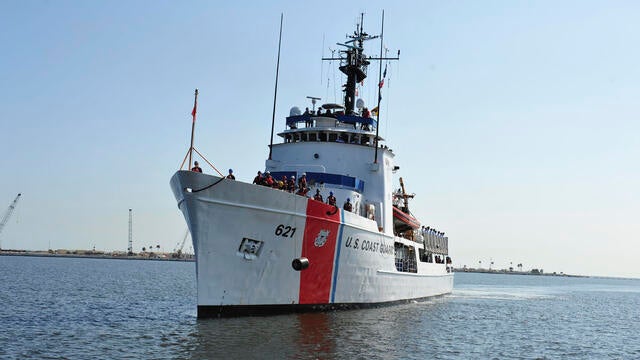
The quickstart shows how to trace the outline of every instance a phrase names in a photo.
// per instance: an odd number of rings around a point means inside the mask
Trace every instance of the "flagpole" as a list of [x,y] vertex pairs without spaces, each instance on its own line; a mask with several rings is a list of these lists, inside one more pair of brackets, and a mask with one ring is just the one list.
[[[379,69],[378,98],[376,120],[377,121],[376,126],[375,149],[374,164],[377,163],[378,157],[378,149],[379,145],[378,144],[379,135],[380,118],[379,113],[380,115],[381,91],[382,86],[380,82],[382,81],[382,61],[381,59]],[[380,58],[382,59],[383,44],[384,24],[384,9],[382,15],[382,24],[381,33],[380,40],[381,38],[380,53]]]
[[281,20],[280,27],[279,42],[277,62],[276,76],[275,83],[274,98],[272,118],[271,134],[271,138],[269,148],[269,155],[268,159],[271,161],[272,157],[273,135],[274,131],[275,113],[276,109],[277,87],[278,85],[279,65],[280,59],[281,41],[282,33],[283,17],[283,13],[281,13]]
[[189,165],[188,169],[189,171],[192,167],[192,154],[194,147],[193,148],[194,140],[194,133],[196,117],[197,109],[197,105],[198,89],[196,88],[195,90],[194,107],[192,111],[192,115],[193,119],[192,123],[190,147],[189,152]]

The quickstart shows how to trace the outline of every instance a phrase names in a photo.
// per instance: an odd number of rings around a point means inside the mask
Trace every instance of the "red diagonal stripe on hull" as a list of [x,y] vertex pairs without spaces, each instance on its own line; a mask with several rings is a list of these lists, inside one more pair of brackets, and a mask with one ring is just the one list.
[[324,304],[329,303],[336,244],[340,222],[340,211],[336,208],[315,200],[309,199],[307,205],[307,216],[302,248],[302,257],[309,259],[309,267],[301,271],[299,299],[299,304]]

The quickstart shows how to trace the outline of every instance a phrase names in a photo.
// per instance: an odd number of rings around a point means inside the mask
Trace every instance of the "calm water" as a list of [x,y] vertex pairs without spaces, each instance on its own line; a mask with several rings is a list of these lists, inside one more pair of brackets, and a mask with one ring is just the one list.
[[260,359],[473,359],[477,358],[516,359],[550,358],[640,359],[640,280],[621,280],[473,274],[456,274],[456,284],[452,295],[425,302],[375,309],[328,313],[248,318],[196,320],[194,263],[87,259],[33,258],[0,256],[0,358],[5,359]]

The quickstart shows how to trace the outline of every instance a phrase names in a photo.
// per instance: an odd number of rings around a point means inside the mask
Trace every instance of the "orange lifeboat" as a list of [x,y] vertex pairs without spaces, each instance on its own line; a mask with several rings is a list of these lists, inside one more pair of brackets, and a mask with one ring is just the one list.
[[409,231],[420,228],[420,222],[410,213],[408,205],[408,199],[413,198],[415,194],[406,194],[404,183],[402,178],[399,178],[401,187],[395,195],[395,197],[398,202],[394,203],[393,210],[394,229],[396,233]]
[[397,232],[403,232],[420,228],[420,224],[414,216],[409,213],[405,213],[400,209],[394,206],[393,209],[393,215],[394,227]]

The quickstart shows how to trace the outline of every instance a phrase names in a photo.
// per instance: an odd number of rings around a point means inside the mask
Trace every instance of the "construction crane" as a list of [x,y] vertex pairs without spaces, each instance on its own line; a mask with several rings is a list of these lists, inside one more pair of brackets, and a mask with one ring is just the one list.
[[176,246],[176,247],[173,252],[172,255],[173,258],[181,258],[182,256],[182,252],[187,239],[189,235],[189,229],[187,229],[185,233],[184,237]]
[[[0,222],[0,234],[1,234],[5,226],[9,220],[15,209],[19,199],[20,199],[21,193],[19,193],[10,205],[5,214]],[[0,249],[2,248],[0,242]]]
[[130,256],[134,255],[133,251],[132,236],[132,209],[129,209],[129,221],[128,240],[128,246],[127,255]]

